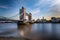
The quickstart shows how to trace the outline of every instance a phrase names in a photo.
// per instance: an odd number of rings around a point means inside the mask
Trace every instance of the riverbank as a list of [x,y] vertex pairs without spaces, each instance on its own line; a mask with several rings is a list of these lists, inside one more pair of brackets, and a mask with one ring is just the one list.
[[20,37],[21,38],[17,37],[0,37],[0,40],[30,40],[28,38],[24,38]]
[[60,40],[60,39],[55,38],[51,37],[50,38],[48,37],[39,38],[39,39],[34,38],[32,39],[20,37],[21,38],[17,37],[0,37],[0,40]]
[[60,22],[34,22],[37,23],[60,23]]

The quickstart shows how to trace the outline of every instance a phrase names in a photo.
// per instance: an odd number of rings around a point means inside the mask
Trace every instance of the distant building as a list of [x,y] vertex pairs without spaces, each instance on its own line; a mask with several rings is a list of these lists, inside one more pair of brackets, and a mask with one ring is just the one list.
[[51,17],[51,22],[56,22],[57,21],[56,17]]
[[60,22],[60,18],[52,17],[51,20],[51,22]]
[[36,22],[40,22],[40,19],[37,19]]
[[29,22],[30,21],[32,20],[32,15],[33,14],[29,13],[28,18]]
[[23,6],[20,10],[20,14],[19,12],[20,16],[20,21],[24,21],[26,18],[26,10]]
[[48,22],[46,21],[48,20],[44,19],[44,16],[41,20],[41,22]]
[[60,18],[57,18],[57,22],[60,22]]

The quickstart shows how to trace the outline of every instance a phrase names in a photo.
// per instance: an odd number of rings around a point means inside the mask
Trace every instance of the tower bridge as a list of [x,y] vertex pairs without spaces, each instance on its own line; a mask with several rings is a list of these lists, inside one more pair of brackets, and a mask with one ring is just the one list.
[[[22,7],[19,11],[19,14],[17,14],[11,17],[5,17],[1,16],[0,19],[0,21],[4,21],[9,22],[11,21],[14,22],[12,21],[17,22],[27,22],[26,17],[27,15],[28,17],[28,21],[31,21],[32,19],[32,14],[30,12],[29,15],[26,11],[26,8]],[[19,16],[19,20],[10,19],[14,17],[15,19],[15,16]]]
[[26,16],[28,16],[28,21],[31,21],[32,19],[32,14],[30,12],[29,15],[26,11],[26,8],[22,7],[20,10],[20,14],[19,12],[20,16],[20,21],[21,21],[25,22],[26,20]]

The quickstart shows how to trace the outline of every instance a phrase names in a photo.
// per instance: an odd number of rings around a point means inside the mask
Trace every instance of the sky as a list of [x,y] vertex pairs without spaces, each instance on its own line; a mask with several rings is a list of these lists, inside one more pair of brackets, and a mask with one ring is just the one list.
[[49,17],[60,17],[60,0],[0,0],[0,16],[2,16],[15,19],[19,19],[19,8],[20,10],[23,5],[26,9],[27,14],[28,13],[32,13],[32,17],[33,19],[37,19],[40,18],[40,19],[44,17],[45,18],[48,20],[51,18]]

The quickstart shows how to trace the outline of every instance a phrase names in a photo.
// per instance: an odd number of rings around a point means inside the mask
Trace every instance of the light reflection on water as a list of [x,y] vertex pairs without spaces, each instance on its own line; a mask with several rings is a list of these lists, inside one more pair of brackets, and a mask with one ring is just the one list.
[[38,23],[27,25],[23,25],[17,26],[17,24],[15,23],[0,23],[0,36],[11,37],[11,36],[16,37],[22,37],[20,36],[24,37],[28,37],[31,38],[36,37],[40,37],[42,35],[49,36],[53,36],[51,35],[55,36],[60,37],[60,24],[59,23],[55,24],[49,23]]
[[[56,38],[60,37],[60,24],[59,23],[55,24],[47,23],[36,23],[38,24],[34,24],[26,26],[18,26],[21,28],[20,31],[20,35],[22,36],[28,37],[31,38],[36,37],[40,37],[42,35],[49,37],[50,35],[50,37],[53,36],[58,37]],[[21,29],[23,31],[21,35]],[[23,28],[22,29],[22,27],[23,27]],[[22,35],[22,34],[23,34],[24,35]]]
[[12,36],[17,37],[18,35],[17,24],[15,23],[0,23],[0,37],[14,37]]

